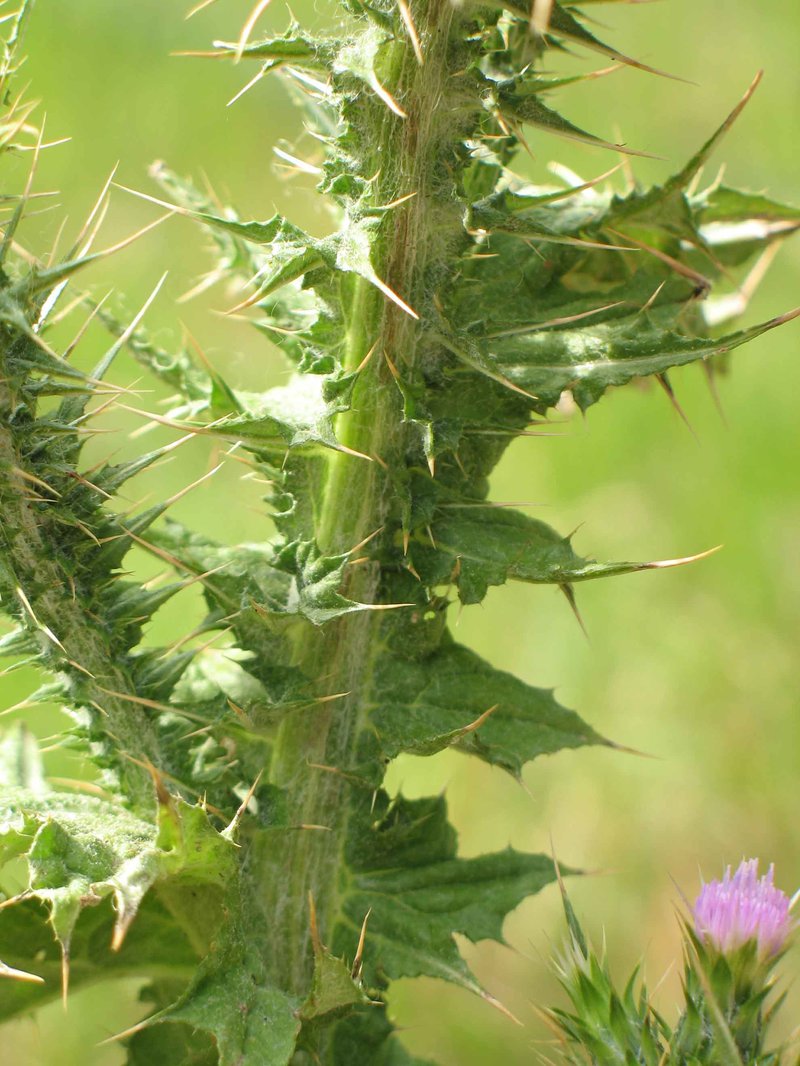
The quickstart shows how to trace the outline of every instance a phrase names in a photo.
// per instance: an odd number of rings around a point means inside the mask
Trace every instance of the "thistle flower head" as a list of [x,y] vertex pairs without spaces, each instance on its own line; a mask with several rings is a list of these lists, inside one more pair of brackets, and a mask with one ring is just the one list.
[[700,940],[711,945],[723,953],[730,953],[752,940],[756,940],[759,957],[774,956],[782,949],[793,926],[789,911],[790,902],[788,897],[774,886],[774,868],[772,864],[764,876],[758,878],[758,859],[741,862],[734,875],[728,866],[722,880],[714,880],[703,885],[694,907],[695,929]]

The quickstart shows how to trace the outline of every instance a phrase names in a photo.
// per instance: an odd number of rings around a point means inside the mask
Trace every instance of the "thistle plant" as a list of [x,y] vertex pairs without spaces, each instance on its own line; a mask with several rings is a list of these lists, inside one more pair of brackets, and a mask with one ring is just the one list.
[[621,994],[616,988],[606,960],[591,949],[565,893],[563,897],[569,933],[569,944],[558,964],[559,979],[569,998],[572,1010],[557,1009],[548,1013],[561,1037],[564,1058],[569,1062],[603,1064],[634,1062],[648,1064],[725,1063],[736,1064],[796,1062],[787,1046],[767,1047],[768,1029],[785,996],[773,997],[776,980],[775,967],[782,958],[793,927],[789,898],[773,885],[774,867],[759,879],[758,860],[743,861],[733,877],[729,867],[723,879],[704,885],[694,905],[692,917],[683,921],[685,965],[683,979],[684,1007],[673,1028],[655,1008],[637,967]]
[[[141,976],[149,1015],[122,1038],[130,1064],[397,1066],[418,1063],[394,1032],[383,1002],[390,981],[421,975],[448,980],[493,1002],[461,957],[453,935],[502,941],[504,916],[556,877],[550,858],[511,850],[461,859],[443,796],[411,800],[383,789],[386,768],[401,752],[424,756],[452,747],[520,778],[525,763],[560,749],[609,743],[553,696],[498,670],[453,639],[447,621],[454,604],[476,604],[507,579],[556,586],[574,608],[578,582],[667,566],[675,562],[599,562],[579,556],[568,537],[517,510],[491,505],[488,478],[504,451],[561,402],[587,409],[613,387],[651,375],[670,393],[669,369],[696,362],[712,373],[719,356],[791,318],[788,314],[737,332],[723,332],[743,271],[800,224],[799,211],[700,177],[704,165],[756,86],[683,168],[658,188],[616,190],[611,176],[540,186],[519,177],[511,161],[552,135],[630,154],[573,124],[550,106],[552,94],[581,79],[549,72],[560,50],[578,48],[651,78],[663,75],[597,39],[571,1],[529,4],[436,0],[346,0],[337,30],[314,36],[293,22],[282,35],[255,38],[260,3],[237,41],[215,44],[210,56],[246,61],[282,79],[321,144],[319,189],[332,208],[330,235],[312,238],[288,218],[247,221],[160,165],[156,201],[210,231],[219,258],[213,275],[237,287],[254,326],[253,351],[270,340],[294,371],[290,384],[249,392],[226,380],[189,346],[163,350],[147,334],[143,312],[123,323],[81,289],[64,296],[93,253],[99,208],[62,261],[45,263],[23,248],[20,235],[32,188],[13,201],[0,252],[0,603],[13,623],[0,652],[41,667],[46,679],[30,700],[61,701],[70,719],[65,737],[89,756],[102,775],[92,794],[46,780],[31,735],[10,730],[2,746],[1,858],[27,861],[28,887],[1,907],[2,1018],[10,1018],[84,983]],[[228,444],[268,481],[273,538],[246,544],[220,543],[169,518],[171,499],[128,513],[114,504],[120,489],[193,434]],[[175,442],[128,460],[86,466],[81,453],[94,412],[120,395],[105,377],[123,347],[179,397],[153,420],[175,431]],[[52,345],[53,325],[81,306],[110,331],[108,352],[90,371]],[[142,641],[150,619],[164,603],[199,582],[208,612],[203,624],[161,649]],[[38,145],[27,107],[8,90],[25,3],[9,35],[2,74],[3,151]],[[174,569],[175,580],[155,586],[126,571],[134,547]]]

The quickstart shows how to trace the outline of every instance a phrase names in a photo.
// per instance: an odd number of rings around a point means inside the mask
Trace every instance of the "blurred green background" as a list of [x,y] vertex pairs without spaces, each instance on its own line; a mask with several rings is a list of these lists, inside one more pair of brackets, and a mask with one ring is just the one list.
[[[673,382],[697,437],[685,429],[659,389],[632,387],[610,395],[587,415],[553,428],[560,436],[517,442],[495,475],[494,498],[532,501],[535,513],[564,531],[582,524],[576,546],[603,559],[683,556],[723,542],[725,550],[691,567],[588,584],[579,590],[588,641],[556,591],[510,586],[492,590],[485,605],[461,613],[458,637],[497,664],[538,685],[550,685],[601,732],[647,757],[602,750],[562,754],[528,766],[523,790],[499,772],[453,754],[399,761],[389,780],[411,795],[447,790],[465,855],[503,846],[555,851],[564,861],[594,871],[571,885],[572,900],[597,942],[604,934],[619,977],[640,958],[666,1012],[678,992],[679,944],[675,910],[681,896],[744,855],[776,861],[779,884],[790,892],[800,884],[798,654],[800,627],[800,436],[797,429],[800,331],[792,324],[740,351],[720,388],[726,421],[721,420],[698,369],[675,373]],[[157,194],[146,169],[157,158],[210,184],[246,216],[268,217],[276,208],[318,233],[332,225],[308,178],[288,178],[271,151],[284,138],[309,154],[314,150],[278,81],[265,80],[230,108],[224,105],[256,70],[170,55],[236,37],[249,5],[223,0],[185,23],[186,0],[38,0],[26,45],[25,80],[47,115],[47,136],[73,139],[45,154],[36,187],[59,190],[58,206],[27,221],[21,242],[39,254],[49,248],[66,213],[65,246],[73,238],[115,162],[118,182]],[[738,99],[758,68],[766,79],[719,154],[729,182],[797,202],[800,14],[796,0],[734,5],[689,0],[592,8],[597,34],[640,59],[675,72],[696,85],[667,81],[628,70],[565,92],[556,105],[578,124],[662,157],[635,164],[642,181],[661,180],[700,144]],[[549,1038],[534,1008],[560,999],[548,958],[563,935],[557,893],[551,889],[520,907],[507,923],[508,945],[464,945],[480,978],[524,1023],[519,1029],[490,1007],[438,982],[400,982],[391,992],[392,1008],[410,1047],[449,1066],[531,1063]],[[268,344],[245,325],[217,314],[234,300],[220,288],[177,308],[175,302],[209,266],[203,234],[176,218],[84,277],[98,295],[113,287],[115,306],[133,311],[166,269],[170,276],[147,319],[165,347],[178,342],[183,322],[234,384],[279,379],[286,371]],[[124,1061],[119,1047],[95,1045],[142,1016],[135,983],[81,991],[65,1016],[59,1004],[2,1029],[3,1062],[20,1066],[107,1066]],[[268,534],[259,488],[233,462],[177,505],[177,516],[229,541]],[[129,502],[174,491],[210,469],[211,450],[199,439],[180,451],[172,463],[135,481]],[[800,291],[800,244],[788,244],[746,316],[751,322],[793,307]],[[607,154],[537,135],[530,174],[544,179],[554,157],[589,178],[614,164]],[[87,445],[87,461],[171,439],[167,430],[130,442],[143,419],[119,409],[101,420],[105,433]],[[156,216],[157,209],[116,190],[99,245],[110,244]],[[201,613],[198,595],[187,593],[158,616],[148,639],[168,643]],[[151,407],[162,395],[132,362],[119,361],[115,380],[142,391],[133,406]],[[14,705],[36,686],[32,674],[16,673],[3,679],[2,707]],[[45,739],[62,724],[56,709],[17,711]],[[52,772],[72,778],[88,771],[72,756],[53,750]],[[324,23],[329,9],[303,1],[292,8],[301,23]],[[288,18],[283,0],[276,0],[259,25],[280,30]],[[782,1032],[788,1034],[800,1012],[800,994],[791,989]],[[88,336],[82,357],[89,364],[105,341],[99,332]],[[796,952],[784,963],[788,978],[800,964]],[[587,70],[598,64],[581,59],[561,61]],[[133,559],[144,574],[156,572],[148,560]]]

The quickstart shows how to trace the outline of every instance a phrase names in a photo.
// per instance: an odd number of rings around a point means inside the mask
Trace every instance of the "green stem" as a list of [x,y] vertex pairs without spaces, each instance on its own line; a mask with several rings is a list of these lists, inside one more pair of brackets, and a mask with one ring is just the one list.
[[[382,611],[366,611],[347,615],[321,630],[309,632],[299,653],[300,665],[319,681],[319,696],[345,691],[346,697],[289,715],[280,726],[271,763],[271,778],[287,795],[291,830],[284,848],[263,857],[261,901],[271,932],[269,967],[272,977],[298,996],[307,989],[312,963],[308,899],[313,897],[323,941],[330,932],[337,915],[350,783],[340,770],[353,764],[358,739],[364,727],[373,663],[381,642]],[[375,458],[369,461],[340,453],[333,454],[319,509],[318,542],[325,553],[346,552],[386,525],[398,526],[392,471],[404,468],[409,428],[402,420],[402,400],[388,362],[412,379],[420,325],[390,301],[371,282],[350,275],[342,282],[352,287],[344,369],[356,370],[372,352],[355,385],[350,411],[338,416],[337,437],[346,447]],[[380,174],[373,184],[373,205],[384,205],[413,192],[413,197],[387,214],[371,252],[376,274],[424,317],[426,293],[422,282],[430,254],[431,210],[435,207],[434,158],[441,150],[437,127],[438,108],[449,77],[447,47],[454,10],[451,0],[427,0],[413,7],[413,17],[425,50],[425,65],[418,64],[411,47],[399,49],[389,88],[408,113],[404,120],[381,105],[377,128],[369,141],[371,172]],[[375,560],[348,569],[343,592],[362,603],[379,603],[382,570]]]

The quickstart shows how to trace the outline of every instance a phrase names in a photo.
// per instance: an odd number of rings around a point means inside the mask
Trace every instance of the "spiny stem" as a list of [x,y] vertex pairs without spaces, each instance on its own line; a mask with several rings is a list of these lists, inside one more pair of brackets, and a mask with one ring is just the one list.
[[81,689],[91,715],[103,714],[107,719],[106,731],[115,736],[123,751],[138,755],[139,761],[125,760],[119,771],[124,792],[134,808],[149,815],[155,812],[155,796],[151,776],[141,764],[143,758],[158,766],[158,744],[155,731],[143,708],[117,694],[136,694],[123,669],[111,659],[99,626],[95,626],[66,580],[54,556],[53,543],[46,542],[41,526],[46,515],[30,497],[23,460],[8,428],[9,417],[17,401],[7,381],[0,383],[0,505],[3,517],[0,529],[0,563],[11,571],[17,585],[26,626],[37,630],[49,656]]
[[[290,824],[323,824],[331,832],[297,831],[278,860],[266,858],[273,872],[265,878],[265,911],[273,920],[274,975],[297,993],[307,987],[312,955],[307,899],[315,898],[322,939],[330,931],[339,905],[337,881],[349,806],[345,795],[351,787],[345,775],[309,769],[309,763],[344,768],[353,764],[357,740],[362,730],[373,662],[381,646],[382,611],[347,615],[322,631],[311,631],[299,653],[300,665],[347,695],[344,699],[286,717],[280,728],[271,766],[271,781],[287,791]],[[332,454],[318,517],[318,543],[326,553],[345,552],[397,517],[393,515],[395,490],[389,471],[402,467],[408,429],[402,418],[401,396],[383,353],[409,377],[414,374],[418,324],[363,277],[352,283],[344,370],[356,370],[373,347],[376,352],[358,376],[350,410],[337,417],[336,433],[342,445],[377,458],[371,463],[343,454]],[[413,19],[427,51],[421,67],[412,48],[403,49],[393,72],[392,94],[403,100],[404,120],[385,107],[373,148],[376,177],[372,193],[375,205],[383,205],[411,192],[415,194],[390,212],[372,249],[372,263],[378,275],[418,311],[425,308],[421,268],[428,254],[432,198],[430,157],[436,148],[435,118],[446,79],[452,75],[447,63],[447,42],[454,9],[449,0],[429,0],[414,6]],[[357,602],[379,602],[381,566],[375,561],[348,569],[344,593]]]

